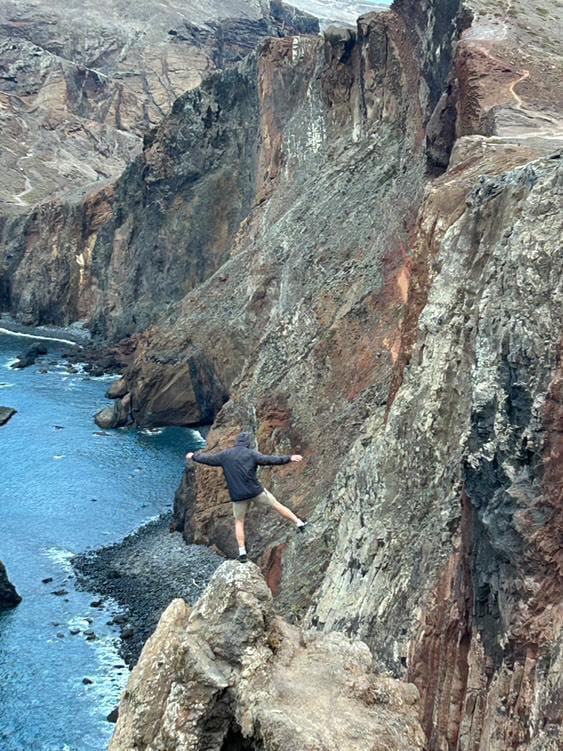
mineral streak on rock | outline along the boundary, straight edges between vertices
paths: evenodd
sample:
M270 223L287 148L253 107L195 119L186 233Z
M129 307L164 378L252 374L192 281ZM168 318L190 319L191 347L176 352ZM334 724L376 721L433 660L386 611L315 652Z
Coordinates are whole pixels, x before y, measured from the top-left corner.
M12 608L16 606L20 603L22 598L17 592L13 584L9 581L4 564L0 560L0 610Z
M417 718L418 692L414 686L372 673L372 657L366 645L339 634L322 635L293 628L275 616L271 594L257 566L226 562L217 570L205 593L192 612L183 600L175 599L162 616L157 628L146 644L123 695L110 751L173 749L177 751L217 751L240 748L270 751L287 748L302 751L398 751L424 749L424 736Z

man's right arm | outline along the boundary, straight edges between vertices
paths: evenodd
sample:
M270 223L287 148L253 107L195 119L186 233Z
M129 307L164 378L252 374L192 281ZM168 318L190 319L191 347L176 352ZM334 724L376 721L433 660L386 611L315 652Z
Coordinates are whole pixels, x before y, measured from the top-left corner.
M224 452L220 452L213 454L205 454L199 451L195 453L190 453L186 455L186 459L191 459L197 463L204 464L210 466L222 466L222 461Z

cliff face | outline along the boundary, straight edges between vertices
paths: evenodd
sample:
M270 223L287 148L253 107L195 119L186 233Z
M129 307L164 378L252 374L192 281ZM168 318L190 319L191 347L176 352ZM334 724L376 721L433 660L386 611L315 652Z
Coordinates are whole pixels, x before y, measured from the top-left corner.
M256 79L243 71L228 72L225 78L213 76L195 94L178 100L162 128L145 136L145 150L117 180L76 199L67 197L43 202L28 212L0 216L2 237L0 255L0 307L26 323L67 323L80 318L90 318L95 333L117 336L148 326L165 306L180 298L219 266L242 219L249 213L255 194L255 161L258 122ZM220 41L222 63L234 60L254 47L259 37L274 33L316 32L317 22L277 2L268 7L268 19L226 24L209 49L215 54ZM189 88L201 81L200 72L193 81L179 80L178 88ZM183 41L189 51L200 38L195 32L192 41ZM136 121L137 132L149 123L141 118ZM39 155L41 163L60 165L58 160L52 162ZM91 156L80 154L86 167Z
M223 447L241 429L254 430L263 452L303 452L303 464L263 473L268 488L311 521L307 538L298 540L272 515L254 513L247 524L252 556L258 560L284 614L322 631L341 630L368 643L377 664L418 685L429 748L465 751L556 750L560 712L561 557L557 535L561 525L561 388L562 260L559 252L562 130L556 63L559 7L548 3L541 12L515 0L501 14L485 2L445 3L400 0L392 12L362 17L356 30L330 30L325 37L266 41L252 58L179 99L163 125L147 139L144 152L117 184L72 207L52 204L4 229L12 257L4 279L4 304L24 318L89 316L96 331L114 338L137 330L135 360L125 375L128 404L138 425L191 424L215 415L208 446ZM186 539L215 544L231 555L234 551L231 512L221 477L214 470L188 467L175 497L175 517Z
M160 352L184 351L196 343L210 359L232 397L216 418L208 445L225 446L240 428L255 430L262 451L302 450L305 465L264 475L269 488L311 519L311 534L304 546L271 516L256 514L249 522L249 537L283 610L319 629L359 635L372 647L376 662L414 681L422 694L424 726L432 749L556 749L559 742L560 708L561 559L557 539L561 523L560 454L560 392L561 277L559 200L561 183L559 114L547 109L548 62L533 55L534 43L512 17L470 19L484 8L463 9L449 20L429 13L427 4L403 3L396 8L417 23L401 26L401 17L376 16L359 23L358 36L328 34L320 68L309 80L307 97L327 81L330 98L304 122L315 124L321 146L301 142L293 149L292 119L277 121L275 101L266 100L278 139L269 130L262 143L279 145L274 188L242 228L230 257L217 274L185 299L175 323L148 337L129 376L140 420L159 420L144 397L143 374L154 367ZM176 516L188 539L213 542L234 553L230 510L220 477L211 470L188 468L176 497ZM283 91L293 91L273 74L271 58L261 70ZM528 58L516 65L515 45L525 42ZM154 376L164 387L171 378L163 364ZM451 52L440 40L462 35Z
M191 5L188 13L171 3L144 0L134 3L124 14L122 6L108 0L79 4L67 0L51 3L35 0L20 2L4 0L0 4L0 101L3 115L2 186L0 190L0 211L5 214L21 211L51 197L56 192L64 196L93 183L117 177L141 147L143 134L162 120L178 96L198 85L208 73L251 52L260 38L280 33L315 32L318 24L281 6L258 0L206 0Z

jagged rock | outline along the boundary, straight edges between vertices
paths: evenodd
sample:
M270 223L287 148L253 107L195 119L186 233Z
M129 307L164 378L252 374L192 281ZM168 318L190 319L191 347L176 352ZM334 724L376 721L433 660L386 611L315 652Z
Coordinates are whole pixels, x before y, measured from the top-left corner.
M128 394L121 399L117 399L112 406L105 407L97 413L94 418L95 422L100 428L105 429L115 428L125 425L129 419L131 408L131 396Z
M14 607L20 603L22 598L17 592L13 584L9 581L4 564L0 560L0 610Z
M33 343L23 354L19 356L17 361L11 365L12 368L17 369L22 369L30 366L34 364L39 356L47 355L49 349L42 343Z
M0 426L5 424L18 412L14 408L6 407L0 407Z
M106 397L109 399L115 399L124 397L128 392L128 385L126 379L120 378L114 382L110 385L106 392Z
M146 751L160 749L220 751L231 747L275 751L282 748L303 751L398 751L424 749L424 737L417 718L418 693L413 686L372 673L372 657L366 645L339 634L303 633L274 616L272 596L256 565L225 562L214 575L205 594L192 612L183 600L175 599L164 613L153 636L148 640L123 696L110 751Z

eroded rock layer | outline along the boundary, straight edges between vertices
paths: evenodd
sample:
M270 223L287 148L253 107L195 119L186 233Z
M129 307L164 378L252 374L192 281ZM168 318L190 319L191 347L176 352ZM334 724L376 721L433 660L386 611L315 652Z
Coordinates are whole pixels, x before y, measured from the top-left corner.
M285 33L315 33L319 25L312 19L279 3L260 0L204 0L190 5L142 0L126 6L108 0L80 3L69 0L47 3L42 0L2 0L0 7L0 110L2 114L3 147L0 158L3 176L0 192L0 211L5 214L32 206L58 192L63 196L93 183L117 177L132 157L140 151L144 132L161 122L178 96L198 85L207 74L250 53L260 38Z

